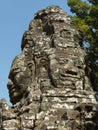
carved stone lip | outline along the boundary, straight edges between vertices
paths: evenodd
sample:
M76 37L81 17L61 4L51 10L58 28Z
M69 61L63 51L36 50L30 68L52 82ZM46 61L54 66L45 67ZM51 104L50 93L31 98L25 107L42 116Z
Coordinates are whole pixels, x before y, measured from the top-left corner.
M13 95L16 91L17 93L17 90L18 86L12 85L9 90L10 95ZM18 91L19 91L19 90L18 89Z
M10 93L13 94L15 91L15 87L13 87L10 89Z
M8 85L9 93L10 95L14 95L13 94L16 90L14 86L10 86L10 88Z

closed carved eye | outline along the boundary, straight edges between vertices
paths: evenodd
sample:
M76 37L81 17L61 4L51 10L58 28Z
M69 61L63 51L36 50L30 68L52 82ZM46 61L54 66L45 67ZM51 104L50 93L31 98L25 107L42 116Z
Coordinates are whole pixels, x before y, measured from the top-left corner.
M20 69L19 68L15 68L11 70L9 76L9 78L13 80L13 79L20 71Z

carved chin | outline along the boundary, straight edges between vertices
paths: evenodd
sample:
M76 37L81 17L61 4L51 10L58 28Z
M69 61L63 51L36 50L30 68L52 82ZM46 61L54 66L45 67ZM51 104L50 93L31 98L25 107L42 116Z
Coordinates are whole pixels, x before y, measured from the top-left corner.
M10 94L10 101L14 104L20 100L22 96L23 95L18 92L14 92L13 94Z

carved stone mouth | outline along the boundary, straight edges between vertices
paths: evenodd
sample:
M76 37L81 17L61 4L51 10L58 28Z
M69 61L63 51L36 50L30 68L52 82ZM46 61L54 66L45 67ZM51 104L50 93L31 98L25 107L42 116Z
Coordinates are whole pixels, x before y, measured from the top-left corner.
M15 91L15 87L12 83L8 82L7 86L8 88L10 97L12 97L12 96Z
M12 87L10 90L10 94L13 94L15 91L15 87Z

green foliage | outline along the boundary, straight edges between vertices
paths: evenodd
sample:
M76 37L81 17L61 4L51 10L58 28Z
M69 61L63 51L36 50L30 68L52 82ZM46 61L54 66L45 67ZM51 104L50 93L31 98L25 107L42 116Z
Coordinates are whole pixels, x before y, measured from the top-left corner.
M85 41L90 44L90 47L88 49L88 56L87 58L89 66L90 67L92 71L91 72L91 78L93 85L94 86L96 87L94 88L98 90L98 0L68 0L68 5L70 6L71 10L71 12L75 14L72 18L72 19L74 23L78 29L79 30L82 32L83 37L83 41Z

